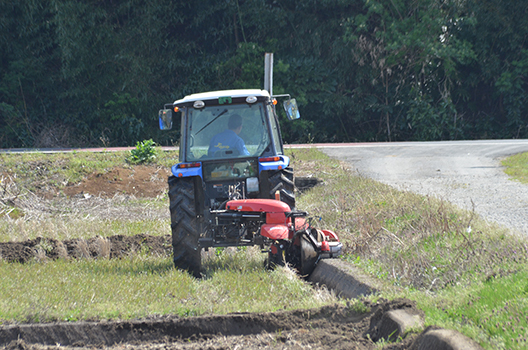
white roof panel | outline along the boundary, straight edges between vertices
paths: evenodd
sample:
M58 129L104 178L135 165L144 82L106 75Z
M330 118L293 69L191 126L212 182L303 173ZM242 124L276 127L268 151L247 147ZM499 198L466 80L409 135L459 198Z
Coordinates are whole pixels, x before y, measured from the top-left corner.
M255 89L237 89L235 90L227 90L213 91L193 94L186 96L182 99L174 101L174 104L179 104L188 102L192 102L200 100L207 101L205 100L216 99L220 97L230 97L234 98L239 97L253 96L257 96L270 97L269 92L265 90Z

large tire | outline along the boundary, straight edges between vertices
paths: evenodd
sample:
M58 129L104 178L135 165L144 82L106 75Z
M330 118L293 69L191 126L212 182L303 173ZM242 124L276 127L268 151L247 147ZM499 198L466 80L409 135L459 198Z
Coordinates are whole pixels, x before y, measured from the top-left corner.
M200 233L199 229L200 225L196 213L194 182L193 178L178 178L174 176L170 176L168 181L169 185L169 190L171 221L173 253L173 260L176 267L187 271L197 278L201 277L200 273L201 267L201 251L198 241Z
M300 275L304 277L308 277L314 270L316 265L319 260L319 255L316 251L311 241L307 236L309 232L306 232L301 235L300 240L301 245L300 254L300 262L299 271Z
M279 191L280 195L280 200L284 202L290 206L291 210L295 209L295 190L293 169L289 167L269 175L270 189L270 198L274 199L276 191Z

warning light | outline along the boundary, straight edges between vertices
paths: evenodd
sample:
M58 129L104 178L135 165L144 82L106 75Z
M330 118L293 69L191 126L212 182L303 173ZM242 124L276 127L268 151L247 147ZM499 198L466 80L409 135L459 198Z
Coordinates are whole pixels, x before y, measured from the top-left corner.
M272 102L273 105L277 105L277 100L275 99L273 99Z
M263 163L268 162L277 162L281 160L281 157L277 156L273 157L267 157L259 158L259 162Z
M179 111L179 107L174 107L174 112L178 112Z
M177 165L177 168L180 169L196 168L201 166L201 164L200 162L196 162L194 163L181 163Z

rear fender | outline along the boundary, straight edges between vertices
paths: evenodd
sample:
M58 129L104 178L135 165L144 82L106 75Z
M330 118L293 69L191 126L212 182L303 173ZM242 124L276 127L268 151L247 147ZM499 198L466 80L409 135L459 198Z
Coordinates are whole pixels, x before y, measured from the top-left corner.
M202 170L202 163L198 162L194 162L196 163L180 163L176 164L171 167L172 174L176 177L187 177L198 176L203 179Z
M266 171L275 170L279 170L284 169L288 167L290 163L290 161L289 157L282 155L278 155L280 156L270 157L265 157L259 158L259 172Z
M342 244L339 240L338 236L332 231L328 230L318 230L318 233L323 236L323 240L324 241L320 242L321 246L321 252L322 250L321 258L329 258L336 257L341 255L342 249Z
M265 237L269 238L273 240L284 240L291 239L292 234L288 226L287 225L273 224L265 224L261 226L261 235Z
M325 240L330 241L339 241L338 237L333 231L327 230L321 230L321 231L325 238Z

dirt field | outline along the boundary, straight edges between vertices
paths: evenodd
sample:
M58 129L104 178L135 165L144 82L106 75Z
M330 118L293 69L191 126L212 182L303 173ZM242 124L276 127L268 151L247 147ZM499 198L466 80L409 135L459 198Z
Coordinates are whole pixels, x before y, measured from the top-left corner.
M5 349L65 349L69 348L140 349L362 349L380 349L370 338L376 339L376 326L384 312L395 309L405 309L413 313L418 312L409 300L396 300L391 302L383 301L373 305L367 304L371 312L360 314L347 307L338 305L309 310L301 310L286 312L252 314L246 313L221 316L209 316L182 318L168 316L132 321L59 323L49 324L15 325L0 328L0 339L5 345ZM407 349L412 339L409 337L400 342L386 345L382 349Z
M380 349L371 339L376 339L377 324L385 312L394 309L406 309L413 313L420 313L411 301L405 300L381 301L373 305L366 302L367 313L358 313L351 308L338 305L312 310L256 314L238 314L182 318L167 316L130 321L116 321L11 325L0 327L0 345L7 349L79 348L134 349L306 349ZM117 236L60 241L44 238L39 238L22 242L0 242L0 258L10 262L22 262L60 258L75 259L103 257L117 258L146 249L153 254L166 255L171 253L170 236L137 235L133 237ZM69 186L62 191L70 198L93 196L111 198L117 194L130 194L137 198L162 196L166 190L167 171L157 168L140 166L133 169L116 169L104 175L90 175L82 183ZM383 349L403 349L409 346L411 339L407 338L402 342L384 345ZM46 197L53 196L53 190L45 189L39 195Z

